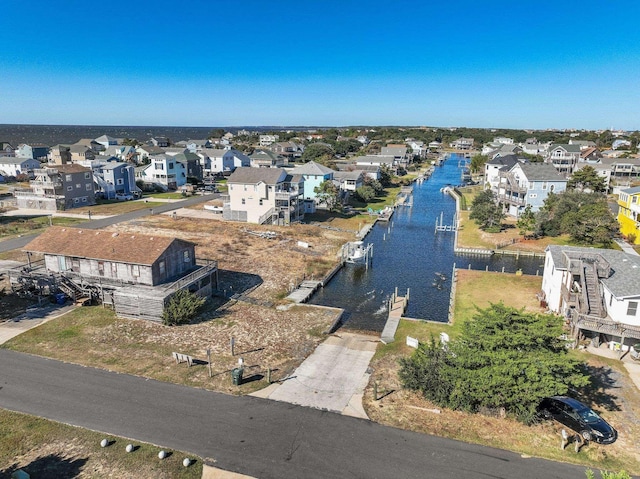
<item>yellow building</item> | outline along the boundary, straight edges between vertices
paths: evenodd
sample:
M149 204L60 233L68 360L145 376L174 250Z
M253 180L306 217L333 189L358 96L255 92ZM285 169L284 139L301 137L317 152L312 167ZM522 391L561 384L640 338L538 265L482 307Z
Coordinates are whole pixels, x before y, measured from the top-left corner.
M630 243L636 244L640 244L640 186L626 189L620 191L618 202L619 210L617 218L620 225L620 232L626 237Z

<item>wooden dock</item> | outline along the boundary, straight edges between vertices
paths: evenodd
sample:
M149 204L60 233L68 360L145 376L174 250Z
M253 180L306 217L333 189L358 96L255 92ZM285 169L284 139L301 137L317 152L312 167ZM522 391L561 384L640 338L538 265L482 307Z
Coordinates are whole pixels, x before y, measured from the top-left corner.
M306 280L301 283L294 291L289 294L286 299L290 300L296 303L303 303L307 301L316 290L323 284L319 281L314 281Z
M399 296L396 288L394 293L389 301L389 309L387 321L381 335L381 342L388 344L395 340L395 334L400 320L406 309L409 298L409 288L405 296Z

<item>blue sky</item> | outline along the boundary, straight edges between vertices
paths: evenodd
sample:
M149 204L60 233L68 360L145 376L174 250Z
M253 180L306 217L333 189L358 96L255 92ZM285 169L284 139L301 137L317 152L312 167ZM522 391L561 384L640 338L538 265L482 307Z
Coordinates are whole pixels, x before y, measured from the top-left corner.
M258 125L413 125L512 128L609 128L640 129L640 4L636 0L566 1L402 1L270 1L244 0L175 2L138 0L97 3L84 0L4 0L0 42L0 123L209 126Z

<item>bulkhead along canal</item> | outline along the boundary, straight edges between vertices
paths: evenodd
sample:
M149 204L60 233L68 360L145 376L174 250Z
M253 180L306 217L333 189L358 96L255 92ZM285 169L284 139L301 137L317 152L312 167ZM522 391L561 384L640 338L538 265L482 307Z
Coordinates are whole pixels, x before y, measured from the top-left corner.
M441 213L445 224L452 224L456 209L455 199L440 190L447 185L459 185L461 176L458 156L452 155L441 167L437 167L431 177L420 184L413 183L413 206L402 206L397 208L389 223L378 222L364 240L365 244L370 243L374 244L372 264L367 270L364 265L348 264L322 289L311 298L309 303L344 308L344 327L352 329L381 331L386 323L388 301L397 286L399 295L404 295L410 288L410 299L404 317L447 322L454 261L458 268L468 268L484 270L514 272L519 268L526 274L542 273L542 260L538 258L495 255L490 257L476 257L454 256L454 232L435 232L436 219L440 220Z

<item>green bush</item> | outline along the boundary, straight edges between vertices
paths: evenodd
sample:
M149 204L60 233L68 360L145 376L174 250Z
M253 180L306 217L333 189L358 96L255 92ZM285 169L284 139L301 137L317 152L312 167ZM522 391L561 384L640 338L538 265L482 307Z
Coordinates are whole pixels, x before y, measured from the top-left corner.
M206 300L187 290L179 290L170 299L162 314L163 325L177 325L189 323L200 311Z

